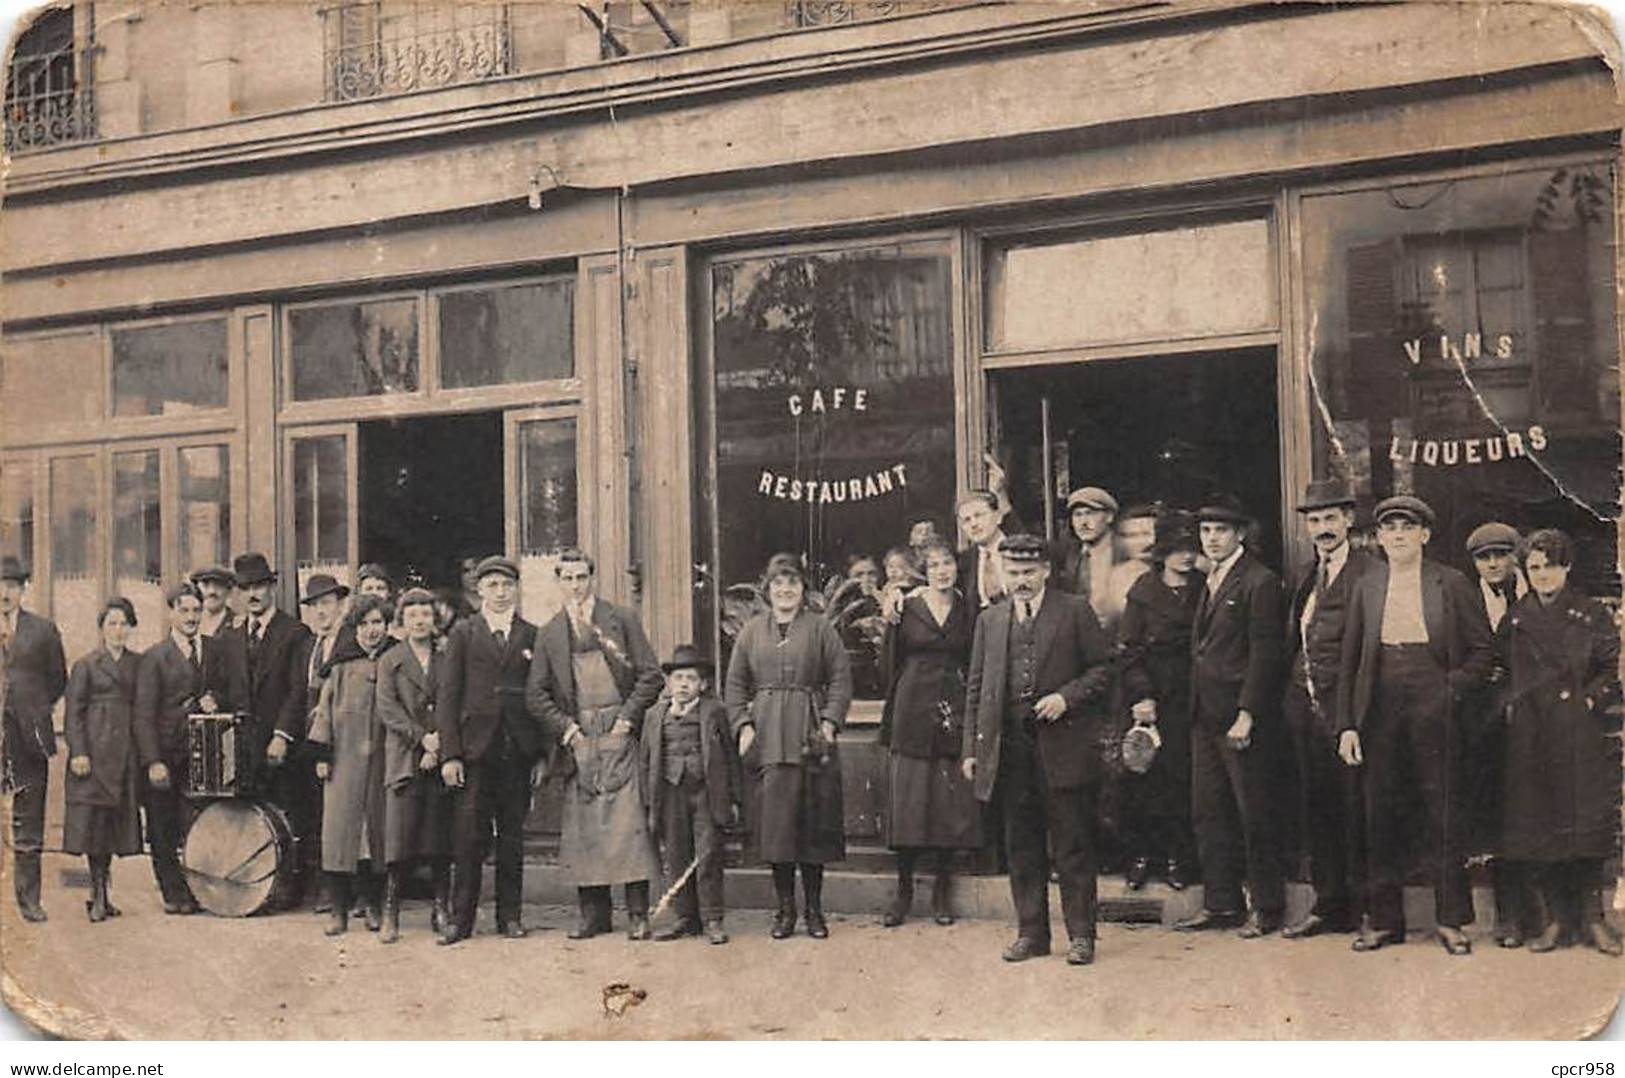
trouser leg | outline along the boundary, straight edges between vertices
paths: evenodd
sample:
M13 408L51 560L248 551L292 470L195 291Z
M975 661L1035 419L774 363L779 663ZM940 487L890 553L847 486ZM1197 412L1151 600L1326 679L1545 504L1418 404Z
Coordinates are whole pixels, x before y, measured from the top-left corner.
M1003 751L997 785L1002 792L1002 805L1011 892L1017 915L1019 936L1044 943L1050 941L1049 878L1049 835L1042 778L1035 752L1030 745L1008 739Z
M1357 905L1350 869L1353 858L1348 778L1349 768L1342 762L1336 751L1336 736L1314 722L1316 711L1305 687L1293 683L1286 690L1284 711L1297 762L1299 815L1303 822L1304 844L1309 854L1311 878L1316 895L1312 913L1325 918L1346 918Z
M1278 849L1278 821L1271 795L1271 754L1274 748L1268 731L1255 729L1250 747L1237 751L1224 742L1219 749L1234 802L1244 849L1244 863L1253 910L1267 914L1279 914L1285 906L1284 881Z
M167 790L147 789L146 814L149 851L154 876L166 906L184 905L192 898L179 859L178 851L184 840L185 802L172 786Z
M1046 790L1045 809L1059 877L1063 916L1070 940L1094 939L1096 930L1097 881L1095 814L1099 786L1091 782L1078 786Z
M1223 729L1204 721L1191 730L1192 810L1199 855L1203 867L1204 907L1214 913L1232 913L1243 910L1242 877L1246 854L1236 796L1232 788L1226 754L1234 755L1227 745Z
M698 860L693 881L700 917L707 922L721 920L724 913L724 878L722 834L712 815L707 790L702 786L690 792L689 806L693 840L693 857Z
M530 803L529 768L520 761L510 758L502 761L498 768L500 775L500 787L494 791L493 815L496 834L495 860L496 917L500 925L517 924L522 916L523 830Z
M1434 893L1437 924L1459 928L1473 921L1470 886L1462 854L1461 831L1464 805L1461 800L1458 777L1459 748L1449 709L1449 694L1443 670L1435 667L1431 677L1413 674L1406 727L1407 741L1425 808L1425 862Z
M626 909L629 917L647 917L650 909L650 885L648 880L628 882L624 886L624 893Z
M40 908L41 884L41 852L43 848L45 809L48 791L48 775L42 762L39 774L24 777L23 784L12 796L12 843L14 862L14 888L19 908L27 910Z
M612 896L610 887L605 885L578 886L578 905L583 922L597 932L609 932L612 927Z
M695 812L689 789L668 783L661 791L660 812L660 853L665 886L670 887L684 872L696 854ZM672 904L679 921L690 923L698 919L700 914L696 882L701 865L675 894Z
M453 840L455 875L452 887L452 922L461 935L471 934L475 924L481 888L482 866L492 824L485 788L487 778L483 764L478 761L464 761L465 785L452 796Z

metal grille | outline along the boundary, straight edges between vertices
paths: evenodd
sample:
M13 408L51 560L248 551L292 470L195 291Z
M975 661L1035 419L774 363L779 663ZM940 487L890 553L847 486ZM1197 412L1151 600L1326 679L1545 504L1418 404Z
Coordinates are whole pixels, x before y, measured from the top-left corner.
M475 81L511 72L512 56L507 5L484 2L458 3L383 3L373 1L343 4L323 10L326 96L329 101L357 100Z
M43 14L21 37L8 66L5 99L4 148L8 154L94 139L96 135L94 99L89 76L92 48L76 49L72 10L61 9Z
M797 29L845 24L883 18L952 5L951 0L916 0L912 3L907 0L787 0L786 9L789 24Z

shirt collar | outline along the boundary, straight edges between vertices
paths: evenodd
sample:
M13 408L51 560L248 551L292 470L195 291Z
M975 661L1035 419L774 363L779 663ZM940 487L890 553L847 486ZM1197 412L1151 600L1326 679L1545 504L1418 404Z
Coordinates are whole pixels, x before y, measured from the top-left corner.
M191 652L190 643L186 637L177 630L172 630L170 636L183 656L190 656ZM199 638L194 636L193 641Z
M1035 595L1027 601L1029 616L1035 617L1040 609L1047 591L1047 587L1041 586ZM1011 599L1012 603L1017 603L1022 601L1012 596Z
M1222 580L1239 559L1245 551L1244 545L1238 545L1231 554L1215 566L1210 578L1216 580Z
M586 599L582 600L579 604L573 603L568 604L572 612L572 616L586 623L590 623L597 603L597 595L589 594Z
M696 709L699 703L699 697L696 697L687 704L684 708L673 702L670 707L670 714L675 718L681 718L685 717Z
M490 630L494 633L499 631L506 633L510 631L514 616L515 609L511 607L500 615L482 608L481 614Z

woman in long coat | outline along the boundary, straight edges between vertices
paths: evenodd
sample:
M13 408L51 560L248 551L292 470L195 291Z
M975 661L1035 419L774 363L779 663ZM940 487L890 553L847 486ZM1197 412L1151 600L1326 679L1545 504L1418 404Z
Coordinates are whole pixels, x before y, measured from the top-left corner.
M844 857L843 797L837 739L853 695L849 657L836 631L825 619L805 609L805 576L795 556L779 553L770 559L764 578L770 608L743 626L731 655L726 680L725 700L742 759L761 777L756 824L760 855L771 864L778 907L770 934L777 940L792 935L796 921L795 874L800 864L809 937L825 939L829 932L820 906L824 864Z
M380 875L386 860L384 848L384 738L376 707L378 660L391 641L387 631L391 612L387 602L374 596L356 596L346 622L352 632L341 637L323 671L324 678L308 739L318 752L316 775L324 784L321 857L333 898L328 936L345 932L358 873L366 903L368 929L378 931L382 923Z
M1158 537L1154 552L1154 571L1141 574L1130 587L1119 629L1122 692L1135 724L1154 726L1161 745L1143 775L1126 770L1122 777L1122 827L1132 861L1126 878L1131 889L1141 887L1149 876L1152 859L1166 858L1166 879L1175 890L1184 888L1194 846L1190 816L1190 655L1192 626L1205 577L1193 567L1199 550L1199 535L1188 513L1170 514L1157 522Z
M1609 706L1619 699L1618 664L1620 646L1617 626L1605 606L1567 586L1573 544L1563 532L1547 529L1527 537L1521 555L1531 590L1510 610L1503 640L1511 675L1506 737L1506 777L1502 847L1507 858L1531 869L1543 930L1528 946L1538 953L1554 949L1566 932L1609 954L1620 955L1622 946L1602 917L1603 862L1618 855L1621 781L1618 740L1610 734Z
M435 596L424 588L410 588L401 595L397 615L402 638L385 652L378 665L377 713L384 730L384 854L387 867L380 943L397 941L402 890L406 876L419 861L429 864L433 881L432 928L438 935L446 920L450 878L450 810L447 791L440 779L439 739L432 711L443 662L436 625Z
M142 853L139 811L139 765L133 741L132 722L139 656L124 646L137 621L133 605L124 597L112 597L96 617L103 644L74 663L66 688L64 726L69 756L65 793L64 850L87 857L91 880L91 898L86 904L90 922L100 922L121 912L109 899L111 857Z
M949 899L952 851L982 846L980 807L971 784L961 773L960 758L972 620L965 601L956 588L958 569L955 551L939 539L922 548L928 587L903 601L896 623L888 626L882 647L882 667L888 687L880 732L880 742L890 748L890 790L887 823L889 845L897 854L897 886L892 904L882 917L886 926L903 924L912 905L915 864L921 854L930 851L934 860L933 915L938 924L954 923Z

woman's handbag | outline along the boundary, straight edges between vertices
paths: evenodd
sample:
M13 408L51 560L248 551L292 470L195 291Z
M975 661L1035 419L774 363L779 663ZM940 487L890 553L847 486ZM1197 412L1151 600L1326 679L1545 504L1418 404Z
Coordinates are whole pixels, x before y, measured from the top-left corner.
M1122 757L1125 768L1135 774L1145 774L1152 766L1161 743L1161 738L1156 726L1136 723L1126 732L1122 740Z

